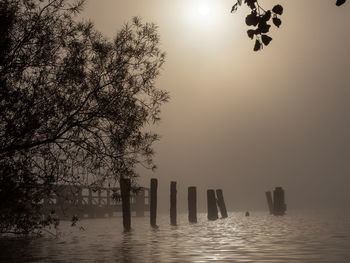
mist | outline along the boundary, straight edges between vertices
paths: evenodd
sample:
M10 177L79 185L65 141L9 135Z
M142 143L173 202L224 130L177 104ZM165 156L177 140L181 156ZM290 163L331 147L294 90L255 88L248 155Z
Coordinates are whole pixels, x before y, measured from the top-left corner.
M153 0L146 3L142 1L123 2L89 1L83 16L92 20L98 29L111 37L124 22L137 15L148 21L155 22L159 27L163 49L167 52L167 60L157 84L170 92L171 101L163 107L162 122L151 129L161 134L162 138L155 146L157 170L153 173L139 168L139 185L149 187L150 178L159 178L160 211L169 210L169 195L170 181L177 181L179 210L187 210L187 186L198 186L199 209L206 210L206 189L223 189L227 207L231 211L242 210L267 209L264 192L280 185L286 190L286 200L289 209L343 209L350 202L350 194L348 190L350 166L348 158L350 152L349 121L350 105L348 101L350 91L348 86L349 80L350 57L347 51L350 44L349 27L348 6L339 10L329 1L290 1L284 4L283 24L280 29L272 32L273 42L260 53L252 52L252 43L246 35L247 26L242 24L244 13L230 14L231 1L222 1L216 9L222 16L215 16L215 21L206 21L205 27L189 23L181 1L167 2Z

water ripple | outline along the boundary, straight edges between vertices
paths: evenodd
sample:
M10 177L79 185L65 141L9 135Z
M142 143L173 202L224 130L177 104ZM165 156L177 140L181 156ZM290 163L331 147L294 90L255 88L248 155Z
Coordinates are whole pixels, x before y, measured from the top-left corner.
M350 256L350 217L328 217L304 213L292 213L282 217L276 217L261 213L256 213L249 217L245 217L243 213L231 213L228 219L213 221L207 221L205 213L198 215L198 224L188 224L186 215L180 215L178 219L178 226L170 226L168 215L161 215L158 219L159 229L152 229L149 225L149 218L132 218L133 230L127 233L122 232L122 223L120 218L91 219L82 221L85 231L69 227L68 223L62 227L63 235L58 239L53 239L49 237L30 240L8 240L0 239L1 262L147 262L238 262L289 262L304 263L319 262L348 263Z

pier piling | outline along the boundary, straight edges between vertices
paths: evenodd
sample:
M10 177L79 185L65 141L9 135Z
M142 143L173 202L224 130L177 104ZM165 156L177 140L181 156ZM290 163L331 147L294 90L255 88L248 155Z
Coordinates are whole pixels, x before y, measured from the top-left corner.
M177 207L176 209L177 203L176 197L177 195L176 182L174 181L172 181L170 185L170 221L171 225L177 225Z
M157 228L156 222L157 212L157 196L158 180L154 178L151 179L150 190L150 223L152 227Z
M264 194L266 194L266 197L269 209L270 214L273 214L273 205L272 196L270 191L268 191Z
M121 178L120 180L120 184L122 203L122 207L123 221L124 231L130 231L131 227L131 217L130 200L130 196L131 184L130 179Z
M216 202L215 192L213 189L209 189L208 191L207 189L207 200L208 216L208 220L217 220L218 218L217 201Z
M284 191L282 187L276 187L274 191L273 192L273 211L274 215L284 215L286 210L286 206L285 201Z
M222 218L227 218L228 216L224 200L223 196L223 192L222 189L217 189L216 192L217 198L217 202L221 215Z
M197 212L196 191L196 187L192 186L190 187L188 187L188 213L189 211L188 218L190 223L197 223Z

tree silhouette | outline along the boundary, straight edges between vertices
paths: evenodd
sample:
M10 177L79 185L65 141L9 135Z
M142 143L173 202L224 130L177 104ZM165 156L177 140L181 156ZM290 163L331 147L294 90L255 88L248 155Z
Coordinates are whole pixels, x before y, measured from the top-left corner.
M246 4L251 10L250 14L247 15L245 21L248 26L253 26L256 28L247 30L248 37L255 40L254 51L258 51L263 49L264 45L267 46L273 40L268 34L271 26L268 22L270 22L272 17L272 22L275 26L279 28L281 26L282 22L279 16L283 14L283 7L279 4L274 6L271 10L265 9L260 5L258 0L244 0L244 4ZM237 11L238 7L242 5L243 0L237 0L237 2L233 5L231 9L231 13ZM339 6L343 5L347 0L337 0L335 5Z
M48 0L5 0L0 3L0 138L0 232L14 231L27 233L43 226L45 222L40 220L41 199L59 184L88 185L98 187L106 183L115 184L121 176L129 178L136 184L135 168L138 164L154 170L152 143L159 139L158 134L147 132L148 126L160 120L160 106L169 100L168 92L155 88L155 81L166 56L159 48L159 38L155 24L143 23L138 17L125 25L112 41L105 38L96 30L91 22L76 22L76 15L82 10L84 1Z

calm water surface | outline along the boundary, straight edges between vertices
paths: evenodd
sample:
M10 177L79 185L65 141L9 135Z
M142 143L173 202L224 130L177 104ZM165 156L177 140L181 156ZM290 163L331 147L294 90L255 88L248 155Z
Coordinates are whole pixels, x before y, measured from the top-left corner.
M81 221L80 225L84 227L84 231L76 227L71 228L66 221L60 224L60 238L54 238L50 236L33 239L0 239L0 262L167 262L298 262L302 263L313 262L350 263L350 216L339 214L326 215L319 213L310 213L292 212L283 217L270 216L266 212L252 213L250 217L245 217L243 213L229 213L229 218L208 222L204 213L199 215L197 224L188 224L187 215L178 215L178 227L169 226L169 215L159 215L157 221L160 229L151 229L149 225L149 218L132 218L133 231L129 233L123 233L121 218L88 219Z

